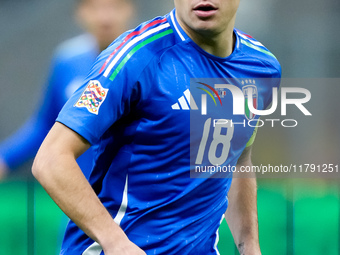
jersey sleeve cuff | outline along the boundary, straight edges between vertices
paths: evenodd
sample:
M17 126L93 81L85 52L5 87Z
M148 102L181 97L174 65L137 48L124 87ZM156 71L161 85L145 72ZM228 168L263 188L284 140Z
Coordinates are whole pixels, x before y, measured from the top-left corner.
M92 145L96 143L99 139L98 139L91 134L91 131L90 131L83 127L80 128L79 124L74 123L61 120L62 119L57 119L56 122L58 122L62 124L70 129L82 137L86 140Z

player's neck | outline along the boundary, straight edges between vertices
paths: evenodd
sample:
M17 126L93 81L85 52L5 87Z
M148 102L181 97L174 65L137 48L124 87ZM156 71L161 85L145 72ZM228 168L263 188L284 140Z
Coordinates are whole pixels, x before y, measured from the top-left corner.
M215 33L217 34L207 32L203 32L191 31L187 28L183 28L190 38L199 46L204 50L209 53L218 57L224 58L230 56L233 51L236 39L233 31L234 29L234 23L231 23L229 27L220 33Z
M233 52L235 41L233 30L231 30L227 35L225 34L218 36L211 37L201 36L197 36L196 38L192 38L194 42L204 50L209 53L218 57L220 57L224 58L229 56Z

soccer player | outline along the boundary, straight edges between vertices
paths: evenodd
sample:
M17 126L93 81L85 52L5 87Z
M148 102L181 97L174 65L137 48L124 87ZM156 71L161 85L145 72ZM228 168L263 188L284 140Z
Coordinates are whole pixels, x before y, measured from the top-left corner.
M41 104L37 110L19 130L0 144L0 179L2 179L9 173L28 160L33 158L46 135L53 125L58 114L62 107L75 90L81 85L82 81L86 76L99 53L103 50L116 38L122 33L127 30L134 13L134 8L131 0L119 1L121 0L77 0L76 10L75 15L77 20L87 33L68 40L59 46L53 58L48 79L45 86L46 90ZM86 175L90 172L93 159L93 151L89 150L78 159L79 164Z
M247 118L259 118L246 114L233 116L231 93L219 92L207 81L211 79L233 82L230 87L237 91L245 89L250 97L248 83L257 84L252 87L256 93L256 109L263 110L270 104L272 88L279 86L278 82L261 82L262 78L280 78L280 66L275 57L261 43L233 27L240 0L175 0L175 9L166 15L141 24L136 29L124 33L100 55L81 88L77 90L61 111L56 122L43 143L37 155L32 168L33 174L59 206L72 220L67 228L61 254L103 254L107 255L122 254L132 255L153 254L197 254L208 255L217 254L218 228L221 221L225 216L241 254L261 254L258 239L258 232L255 178L235 178L239 173L234 173L234 178L190 178L190 172L195 164L239 167L251 164L250 156L254 127L239 125L213 126L205 111L216 116L215 111L209 110L211 106L225 118L241 122ZM96 150L95 164L87 182L75 160L91 146ZM205 100L209 109L199 109L197 91L208 91L211 95L210 101ZM191 120L191 115L200 112L200 116Z

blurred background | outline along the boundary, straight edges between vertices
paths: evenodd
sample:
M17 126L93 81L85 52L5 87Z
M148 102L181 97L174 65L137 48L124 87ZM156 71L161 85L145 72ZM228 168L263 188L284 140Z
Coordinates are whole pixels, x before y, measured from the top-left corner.
M339 116L340 74L340 36L338 32L340 23L340 0L285 0L241 0L236 27L250 34L261 42L276 55L282 66L284 80L282 86L302 87L311 91L312 99L305 106L314 115L307 117L293 107L288 107L286 116L281 116L278 110L271 118L284 119L296 119L299 124L294 128L285 128L279 125L272 128L268 126L260 128L254 147L253 159L254 165L267 164L276 165L305 164L340 164L340 120ZM12 134L31 114L39 105L39 101L44 91L43 84L47 78L50 62L56 47L65 40L82 33L73 16L76 1L64 0L0 0L0 141ZM259 214L260 242L263 254L340 254L340 196L339 173L330 176L314 173L309 175L297 176L293 174L278 178L259 176L258 206ZM0 183L0 240L1 254L32 255L42 255L57 254L62 228L63 214L51 200L38 183L30 175L31 160L17 169ZM131 24L131 28L143 21L168 12L173 8L173 0L136 0L137 12ZM222 255L236 253L227 225L222 223L219 248Z

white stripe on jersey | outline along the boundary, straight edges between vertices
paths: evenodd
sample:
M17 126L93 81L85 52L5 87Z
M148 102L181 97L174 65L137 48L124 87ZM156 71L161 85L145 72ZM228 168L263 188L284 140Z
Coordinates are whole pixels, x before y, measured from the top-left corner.
M100 255L100 254L102 251L102 247L96 242L95 242L85 250L82 254L83 255Z
M114 220L116 223L116 224L120 225L121 221L125 215L128 201L127 194L128 190L127 185L128 187L128 176L127 174L126 179L123 194L122 202L117 214ZM82 254L83 255L100 255L100 254L102 251L102 247L96 242L95 242L87 248Z
M123 194L122 202L119 209L117 214L115 218L114 219L115 222L120 226L121 221L123 218L126 212L128 201L128 195L127 197L128 191L128 176L127 174L126 179Z
M220 254L217 247L219 240L219 227L216 232L216 237L214 247L215 250L217 255L221 255ZM223 214L220 221L220 226L222 222L225 217L225 215Z
M182 41L185 41L185 39L183 35L181 33L177 26L176 21L175 23L173 12L174 12L173 10L170 14L172 22L175 28L175 29L179 35Z
M142 34L136 37L127 44L117 55L112 61L105 71L104 73L104 77L108 77L109 74L113 68L120 59L128 50L131 47L135 44L152 34L156 33L163 29L170 27L170 23L166 23L149 30Z
M246 36L238 32L237 32L239 36L243 38L244 39L245 39L251 43L255 45L264 47L265 46L261 43L257 41L255 41L250 38L249 38Z

